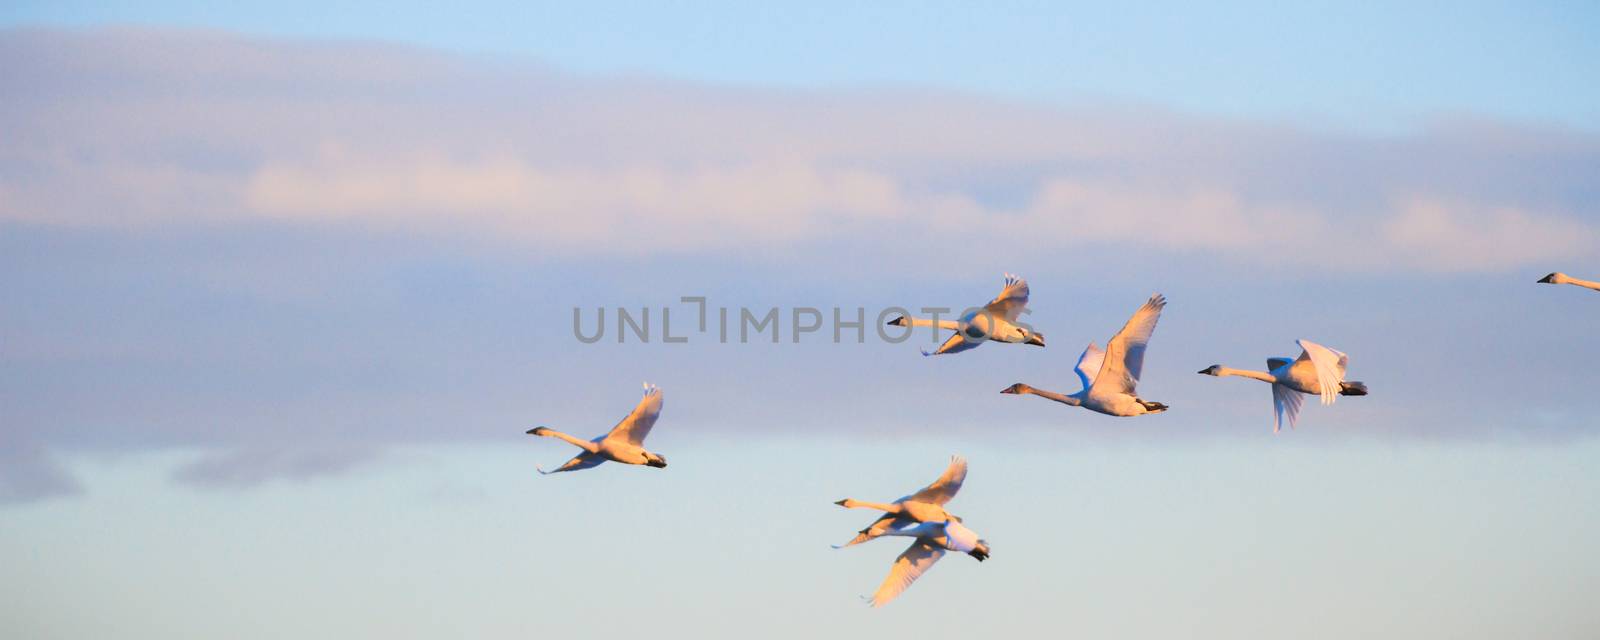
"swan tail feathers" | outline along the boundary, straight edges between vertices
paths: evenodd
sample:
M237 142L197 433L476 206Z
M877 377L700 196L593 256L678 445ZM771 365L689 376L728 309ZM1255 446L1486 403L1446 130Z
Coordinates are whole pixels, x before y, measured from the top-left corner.
M1158 402L1151 402L1142 400L1138 400L1138 402L1145 410L1147 414L1159 413L1164 412L1169 409L1169 406Z

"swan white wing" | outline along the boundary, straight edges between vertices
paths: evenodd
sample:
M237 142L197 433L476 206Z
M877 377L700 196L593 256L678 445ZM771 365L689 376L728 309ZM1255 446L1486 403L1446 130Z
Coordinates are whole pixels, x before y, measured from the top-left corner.
M586 469L594 467L606 461L605 457L598 453L593 453L585 451L577 455L559 467L551 471L546 471L536 466L536 470L540 473L546 475L554 473L574 471Z
M1344 371L1349 357L1342 353L1304 339L1297 341L1304 351L1303 357L1309 359L1315 368L1322 404L1331 405L1338 396L1344 376Z
M986 311L1011 323L1015 322L1027 304L1029 297L1029 286L1025 280L1013 274L1007 273L1005 277L1005 286L1000 294L985 307Z
M923 351L923 355L939 355L957 353L975 348L983 342L979 340L970 341L966 340L960 332L958 332L945 341L938 349L932 352Z
M906 498L913 501L944 505L958 493L963 483L967 473L967 461L959 455L951 456L951 462L941 476L928 486Z
M897 558L889 573L870 600L870 606L880 607L897 597L940 559L945 552L927 540L919 538L913 542L911 546Z
M1275 421L1274 434L1279 432L1286 416L1291 427L1294 428L1303 400L1301 393L1282 384L1274 383L1271 385L1275 410Z
M977 548L980 538L976 533L959 522L952 520L943 524L943 529L948 549L966 554Z
M1094 387L1107 386L1111 391L1132 394L1141 375L1144 354L1166 302L1164 296L1156 294L1137 310L1121 330L1108 342L1100 372L1094 379Z
M1081 355L1075 367L1075 371L1080 379L1083 389L1089 389L1102 368L1106 353L1092 341Z
M658 418L663 405L662 391L654 385L645 382L643 396L632 412L614 427L606 437L621 439L634 445L641 445Z

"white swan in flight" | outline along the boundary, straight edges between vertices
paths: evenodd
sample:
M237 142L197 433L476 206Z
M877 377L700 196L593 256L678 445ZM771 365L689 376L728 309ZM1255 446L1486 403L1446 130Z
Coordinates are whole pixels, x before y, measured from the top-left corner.
M934 352L923 351L923 356L955 353L972 349L989 340L1045 346L1043 336L1016 322L1028 303L1029 287L1025 280L1009 272L1005 277L1005 286L997 297L982 308L971 309L955 320L931 320L900 316L886 323L893 326L928 327L956 331Z
M654 385L645 382L643 397L632 411L606 434L587 441L542 426L528 430L526 434L560 439L580 448L582 452L554 470L547 472L536 466L539 473L544 474L582 470L594 467L608 460L631 465L644 465L664 469L667 465L665 458L644 449L642 444L659 416L663 403L661 390Z
M932 483L917 492L900 498L891 503L864 502L847 498L834 503L847 508L867 508L885 511L884 515L864 529L852 540L835 548L851 546L887 534L890 530L900 529L914 524L931 522L940 523L950 520L961 520L945 511L944 505L958 493L964 481L967 471L967 463L963 457L955 454L944 472Z
M1291 428L1295 426L1303 398L1300 394L1320 395L1323 405L1331 405L1338 395L1363 396L1369 393L1364 383L1344 380L1348 359L1346 354L1303 339L1296 342L1303 350L1298 359L1284 357L1267 359L1268 372L1233 369L1217 365L1213 365L1197 373L1215 376L1238 376L1260 380L1271 384L1276 415L1274 433L1279 433L1286 415Z
M1540 283L1557 284L1569 284L1594 290L1600 290L1600 282L1596 282L1573 278L1561 272L1554 272L1537 281Z
M990 556L990 546L974 532L953 519L942 522L925 522L888 531L883 535L914 537L914 541L895 561L889 573L869 601L871 607L881 607L897 597L945 555L946 550L966 553L981 562Z
M1168 405L1143 400L1136 396L1136 386L1142 371L1144 354L1167 300L1158 292L1137 310L1121 330L1109 341L1104 352L1091 342L1080 357L1075 369L1083 388L1079 392L1069 395L1038 389L1023 383L1017 383L1001 391L1006 394L1031 394L1113 416L1128 417L1167 411Z

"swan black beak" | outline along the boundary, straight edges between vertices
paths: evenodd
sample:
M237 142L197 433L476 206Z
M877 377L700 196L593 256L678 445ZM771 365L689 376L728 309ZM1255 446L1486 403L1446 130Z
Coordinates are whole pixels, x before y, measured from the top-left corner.
M1555 274L1551 273L1537 281L1539 283L1554 283Z
M905 316L897 316L896 318L891 320L886 323L886 325L893 326L902 326L905 324L906 320Z
M651 461L647 462L647 466L655 468L667 468L667 463L663 460L659 461Z
M545 430L545 427L536 427L525 432L526 434L531 435L541 435L543 430Z
M1209 367L1208 369L1204 369L1197 372L1199 374L1205 375L1209 373Z

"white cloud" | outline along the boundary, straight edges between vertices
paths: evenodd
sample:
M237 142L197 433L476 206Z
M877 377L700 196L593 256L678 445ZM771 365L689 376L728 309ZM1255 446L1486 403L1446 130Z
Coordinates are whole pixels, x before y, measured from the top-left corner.
M1429 198L1413 198L1404 201L1382 226L1382 237L1393 253L1409 265L1440 272L1502 270L1527 264L1556 261L1590 255L1600 246L1600 235L1594 226L1568 217L1528 212L1514 207L1488 207L1446 202Z
M1034 108L954 96L905 93L846 94L740 91L628 79L585 79L383 47L291 44L183 33L113 32L62 34L8 34L7 84L26 97L0 114L21 137L0 154L0 217L34 223L104 228L268 220L315 228L322 225L482 238L570 256L708 253L743 247L816 248L838 235L956 253L979 241L1036 253L1090 245L1210 255L1219 260L1342 271L1424 268L1437 271L1496 270L1587 255L1597 249L1597 224L1584 169L1600 148L1594 136L1548 134L1483 123L1382 140L1160 113Z
M432 152L401 159L355 158L343 153L323 153L306 162L270 163L251 174L245 196L248 210L257 215L303 221L355 221L381 227L411 227L426 231L465 227L546 247L583 246L599 251L695 250L749 242L773 244L810 236L833 220L886 219L905 214L908 206L893 178L864 170L826 169L803 163L779 162L674 169L651 165L613 169L539 168L513 156L454 161Z

